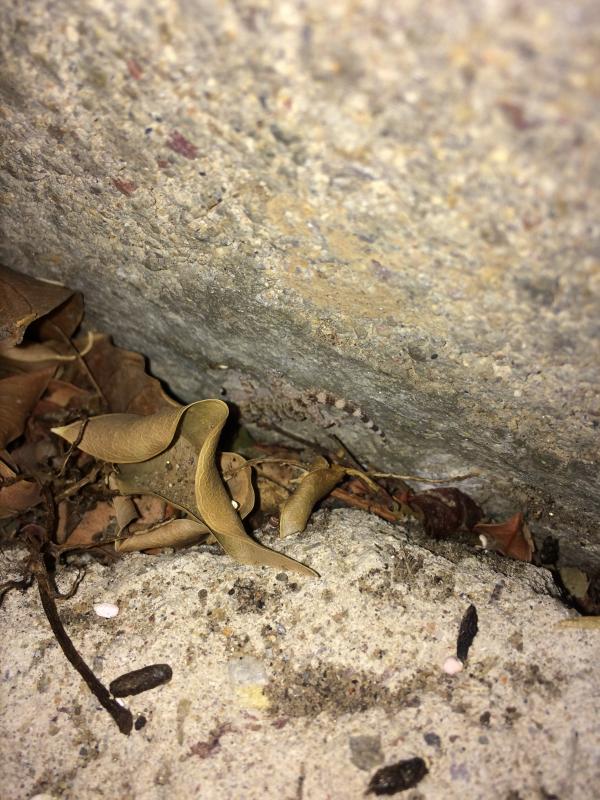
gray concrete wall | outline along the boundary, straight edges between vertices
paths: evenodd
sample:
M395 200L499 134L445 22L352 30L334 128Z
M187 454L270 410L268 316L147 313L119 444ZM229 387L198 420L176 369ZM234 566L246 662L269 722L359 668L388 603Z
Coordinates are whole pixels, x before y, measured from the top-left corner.
M7 265L84 290L91 322L116 335L117 343L149 354L154 369L185 399L225 392L251 420L318 431L321 410L311 405L310 393L326 390L364 410L386 433L385 443L348 414L332 412L339 434L361 457L385 467L442 475L478 468L482 474L470 489L499 514L526 508L539 544L549 532L562 538L567 556L598 554L599 326L598 3L431 2L215 2L162 0L30 1L3 7L0 134L1 254Z

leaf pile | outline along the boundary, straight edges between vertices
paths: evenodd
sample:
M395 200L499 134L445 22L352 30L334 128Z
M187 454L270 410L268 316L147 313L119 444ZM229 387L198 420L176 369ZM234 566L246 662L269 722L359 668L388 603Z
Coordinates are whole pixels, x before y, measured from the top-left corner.
M239 429L232 452L220 450L219 443L230 409L220 399L201 399L183 406L167 395L159 380L149 375L142 355L115 347L107 335L91 332L79 333L83 315L83 299L77 292L0 267L0 534L4 541L24 542L31 554L22 581L0 587L0 594L35 577L50 624L69 659L124 732L131 730L131 721L78 656L59 619L50 572L70 554L83 550L108 563L133 551L157 554L168 548L215 542L237 562L291 570L307 576L317 576L312 568L259 543L246 530L278 523L281 538L304 532L315 506L322 501L361 508L394 522L408 515L419 519L428 535L438 539L466 532L502 554L527 561L532 559L533 544L521 513L502 523L482 523L484 513L470 497L456 488L437 488L415 493L406 482L410 477L364 471L343 447L326 451L309 443L294 449L289 444L269 445L254 441L244 429Z

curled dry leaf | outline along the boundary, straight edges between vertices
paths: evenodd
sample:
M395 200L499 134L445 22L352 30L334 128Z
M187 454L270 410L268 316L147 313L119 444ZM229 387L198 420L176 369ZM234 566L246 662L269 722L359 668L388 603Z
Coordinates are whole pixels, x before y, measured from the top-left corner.
M83 308L81 297L77 301L82 310L74 315L67 313L69 304L74 295L70 289L59 285L38 280L0 265L0 347L19 344L27 327L36 320L47 315L56 310L55 322L67 336L72 334L80 321Z
M239 515L243 520L252 510L255 503L255 495L252 483L252 473L250 468L240 469L247 461L237 453L223 452L220 457L220 468L231 498Z
M165 450L169 446L173 439L182 416L188 407L182 406L177 408L167 409L147 417L126 413L101 415L88 420L75 422L65 426L53 428L52 431L72 444L76 442L79 449L101 460L119 464L129 464L147 461Z
M345 467L336 464L327 466L318 466L303 477L296 489L284 503L281 511L280 522L280 537L284 537L301 532L305 529L309 518L316 503L330 493L343 478L346 472Z
M63 342L50 341L43 343L32 342L0 349L0 368L4 372L29 372L66 363L78 361L81 355Z
M104 334L94 333L91 349L85 356L85 361L108 403L108 411L119 413L131 413L143 415L153 414L164 408L179 408L178 404L165 393L159 380L147 374L145 359L141 354L114 346L109 336Z
M316 575L313 570L298 562L258 544L247 535L242 525L240 516L234 508L216 466L215 454L219 438L228 413L226 404L218 400L208 400L192 405L182 422L182 432L199 450L195 484L197 506L201 519L206 523L225 551L241 562L267 565L291 570L307 575ZM201 408L202 403L208 404L206 410Z
M462 530L470 531L484 515L479 507L468 495L456 488L438 488L414 494L406 493L397 498L401 503L406 505L422 519L425 532L434 538L444 538L452 535Z
M482 543L485 548L498 551L504 555L523 561L531 561L534 549L534 543L528 527L524 521L523 513L519 512L503 523L480 523L474 526L475 533L479 534Z
M54 367L32 373L15 375L0 380L0 448L4 448L9 443L23 433L29 415L47 386L54 373Z
M85 512L82 518L61 546L61 550L68 550L91 547L111 541L115 538L117 526L114 509L111 502L106 501L97 502L95 507Z
M84 425L77 423L52 430L71 443L77 442L80 449L96 457L118 465L117 486L125 494L151 493L159 495L184 511L197 522L203 522L228 554L242 563L263 564L311 575L315 574L313 570L252 540L246 533L217 467L216 452L218 441L229 412L226 404L219 400L204 400L182 407L166 409L145 417L129 414L104 415L90 419ZM193 479L193 496L189 490L190 475Z
M145 531L137 533L124 539L120 539L115 542L115 550L120 553L168 547L183 547L198 543L211 534L210 529L202 523L188 518L173 519Z
M134 502L131 497L118 495L112 498L113 507L117 522L117 535L121 535L128 525L139 516L138 511Z
M70 383L60 380L52 379L49 383L47 388L46 397L48 401L61 408L76 408L80 407L90 400L90 393L87 391Z
M8 518L17 515L43 501L39 485L33 481L23 480L19 480L9 485L2 486L0 489L0 518Z

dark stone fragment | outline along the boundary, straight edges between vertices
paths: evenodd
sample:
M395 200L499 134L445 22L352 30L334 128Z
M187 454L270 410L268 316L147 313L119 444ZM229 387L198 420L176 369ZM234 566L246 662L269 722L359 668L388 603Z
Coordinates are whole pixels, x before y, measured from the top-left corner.
M434 747L441 747L441 740L440 736L433 732L429 732L424 734L424 739L427 744Z
M169 681L172 677L172 668L167 664L154 664L125 674L120 676L110 683L109 688L113 696L118 697L133 695L152 689Z
M147 718L143 715L142 714L138 715L135 721L134 726L135 730L140 730L145 726L147 722Z
M367 794L390 795L415 787L429 772L423 759L419 757L414 757L380 769L373 774L367 789Z
M478 631L478 615L475 607L472 603L465 613L461 621L457 641L457 658L464 663L467 659L468 652L475 637Z
M489 711L485 711L480 715L479 720L480 724L485 727L490 727L491 715Z

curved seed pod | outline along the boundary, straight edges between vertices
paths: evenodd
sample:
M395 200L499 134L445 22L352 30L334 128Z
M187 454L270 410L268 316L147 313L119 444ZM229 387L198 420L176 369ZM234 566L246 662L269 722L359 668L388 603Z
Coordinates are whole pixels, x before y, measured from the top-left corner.
M315 504L332 491L335 486L341 481L346 472L345 467L335 464L330 466L318 468L308 473L301 481L296 489L283 505L280 520L280 538L304 531Z

